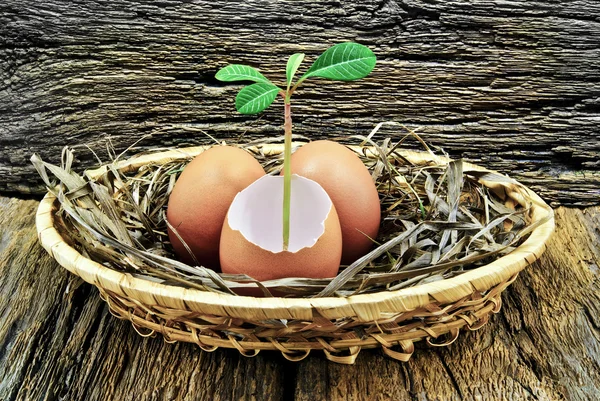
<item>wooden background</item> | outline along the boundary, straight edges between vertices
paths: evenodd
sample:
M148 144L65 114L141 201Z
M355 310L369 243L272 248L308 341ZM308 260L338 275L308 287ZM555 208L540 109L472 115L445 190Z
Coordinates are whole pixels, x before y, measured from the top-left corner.
M416 400L596 400L600 391L600 209L600 149L600 3L593 1L340 1L254 1L2 0L0 7L0 401L9 400ZM462 333L456 344L439 350L421 346L408 364L396 362L375 351L362 351L355 366L333 365L317 352L301 363L291 364L275 353L262 353L250 360L229 349L207 354L188 344L167 345L159 338L140 338L129 324L112 317L94 289L60 268L37 244L33 218L43 187L28 159L35 151L51 162L58 162L64 145L87 145L105 161L107 136L119 152L148 133L141 146L147 148L207 142L209 134L220 139L281 134L282 106L277 104L259 117L236 115L233 99L240 86L215 81L214 73L229 62L255 65L275 81L283 82L286 57L300 50L307 54L307 65L329 45L349 39L373 48L379 61L374 73L365 80L347 84L309 80L298 94L294 107L295 133L315 138L367 134L380 121L396 121L417 130L426 140L452 154L517 177L557 207L557 232L542 259L525 271L503 296L503 310L478 332ZM79 147L77 166L82 169L97 163L90 150ZM388 127L378 135L400 137L400 130Z
M315 401L319 400L470 401L528 400L551 401L596 401L600 392L600 231L600 206L584 209L557 208L557 230L541 260L523 271L515 282L503 294L501 312L479 331L461 333L456 343L446 348L430 348L418 343L416 352L407 364L387 358L380 350L362 350L354 366L338 365L327 361L323 354L314 352L302 362L290 363L277 352L262 352L254 358L242 357L237 350L220 350L206 354L194 344L165 344L161 337L141 338L129 323L112 317L95 289L64 270L38 245L33 219L38 201L0 198L0 401L59 400L105 401L110 400L222 400Z
M275 81L283 82L286 58L297 50L307 53L307 63L332 44L351 39L371 47L380 59L372 77L349 84L310 80L298 94L294 107L295 133L313 137L366 134L380 121L396 121L418 130L427 141L474 162L514 175L556 204L581 205L599 204L600 192L600 4L596 1L511 2L477 1L240 1L4 0L0 6L0 152L0 191L13 194L43 192L41 184L28 159L36 151L46 159L56 162L64 145L87 144L102 154L103 138L109 134L118 149L123 149L145 134L154 133L153 137L142 142L143 147L170 146L209 140L203 133L221 137L280 135L283 118L281 101L259 118L236 114L233 99L240 86L216 82L214 72L229 63L244 63L256 66ZM89 150L81 149L83 166L95 162ZM380 137L398 134L398 130L382 130Z

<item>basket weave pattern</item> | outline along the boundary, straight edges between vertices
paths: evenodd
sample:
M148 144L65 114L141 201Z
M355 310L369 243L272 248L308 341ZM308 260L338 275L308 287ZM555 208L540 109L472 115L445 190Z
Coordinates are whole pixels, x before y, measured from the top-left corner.
M194 343L204 350L211 352L221 347L238 349L244 356L255 356L262 350L279 350L287 360L298 361L308 356L311 350L322 350L331 361L349 364L353 363L362 348L381 347L386 355L405 362L409 360L414 350L414 342L424 340L431 346L445 346L454 342L458 337L460 329L477 330L487 323L491 313L498 313L501 306L501 292L516 279L517 275L483 293L477 292L454 303L443 305L435 303L371 323L361 322L351 318L332 320L317 316L311 321L293 321L286 324L202 314L157 306L151 307L100 289L101 298L107 302L113 315L120 319L131 321L139 335L146 337L160 333L167 343L179 341ZM348 351L350 355L339 355L341 351ZM356 333L360 327L361 337ZM393 350L399 346L401 350Z
M520 270L537 259L545 248L544 244L554 229L553 212L538 196L514 180L511 184L480 181L484 184L522 205L530 207L531 221L546 220L531 232L527 240L511 253L491 263L449 279L397 290L339 298L257 298L226 295L153 283L106 267L101 264L86 258L68 244L55 227L54 216L59 206L50 192L41 203L36 220L40 240L45 249L65 268L96 286L116 317L130 321L141 336L152 336L160 332L167 342L182 341L195 343L205 351L215 351L218 347L237 348L244 356L254 356L261 350L279 350L286 359L297 361L304 359L312 350L322 350L330 361L352 364L362 348L381 347L385 354L397 360L408 361L414 350L414 342L424 340L433 347L447 345L456 340L461 329L477 330L487 322L491 314L499 312L501 305L501 292L515 280ZM173 151L144 156L122 163L118 166L122 171L134 170L147 163L165 163L174 159L193 156L201 152L203 148L191 148L184 151ZM431 156L407 151L405 156L414 161L425 160ZM480 166L467 165L472 170L487 171ZM92 177L100 172L92 172L87 175ZM274 147L273 152L282 151Z

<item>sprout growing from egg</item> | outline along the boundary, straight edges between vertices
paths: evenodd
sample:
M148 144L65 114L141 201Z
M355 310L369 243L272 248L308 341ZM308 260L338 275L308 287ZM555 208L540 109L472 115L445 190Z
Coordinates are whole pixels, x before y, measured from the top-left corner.
M236 109L243 114L256 114L264 110L273 103L277 95L281 95L284 101L284 128L285 134L284 157L283 220L283 249L287 250L289 245L290 231L291 170L290 164L292 136L291 99L292 95L303 81L311 77L317 77L335 80L348 81L360 79L368 75L374 68L376 61L376 55L367 47L354 42L347 42L332 46L319 56L313 64L296 83L292 84L295 75L304 58L304 54L296 53L289 57L286 68L286 85L285 90L274 84L253 67L237 64L231 64L219 70L215 77L219 80L227 82L240 81L251 81L256 82L245 87L237 94L235 101Z

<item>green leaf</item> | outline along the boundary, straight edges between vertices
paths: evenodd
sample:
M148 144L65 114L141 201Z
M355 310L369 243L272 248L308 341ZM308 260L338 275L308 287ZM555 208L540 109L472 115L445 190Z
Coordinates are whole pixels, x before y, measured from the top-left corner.
M249 81L269 83L271 82L265 77L256 69L252 67L244 65L236 64L231 64L221 69L216 73L215 78L221 81L229 82L236 81Z
M299 66L303 60L305 55L302 53L296 53L289 57L286 68L287 84L288 88L290 87L291 83L296 72Z
M244 88L237 94L235 101L236 109L243 114L256 114L262 111L272 104L281 89L278 87L270 83L255 83Z
M373 69L376 63L376 56L368 47L352 42L336 44L324 52L314 63L301 79L303 80L309 77L319 77L337 80L349 81L362 78L369 74Z

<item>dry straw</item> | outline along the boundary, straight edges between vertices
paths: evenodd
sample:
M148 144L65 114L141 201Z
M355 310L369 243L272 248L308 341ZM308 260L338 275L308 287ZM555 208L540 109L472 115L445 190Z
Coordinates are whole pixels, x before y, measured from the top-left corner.
M289 360L301 360L313 349L322 349L330 361L352 364L361 348L381 347L388 356L405 361L412 355L414 341L425 340L432 345L445 345L455 340L461 328L479 329L501 305L500 293L515 279L519 271L539 257L554 227L553 212L535 193L508 177L459 160L436 156L425 144L427 152L400 151L404 138L393 144L390 138L376 144L371 137L353 137L359 145L351 146L371 172L379 190L383 214L381 232L373 251L351 264L343 267L334 279L289 278L259 283L247 276L220 274L198 266L190 266L175 260L167 236L165 212L169 194L181 169L195 156L205 150L205 146L142 154L125 161L115 161L81 176L72 171L73 153L69 148L64 150L62 167L51 165L34 156L32 160L49 189L36 214L40 243L62 266L96 286L116 317L130 320L141 335L163 334L166 341L191 341L208 351L221 347L235 348L249 357L263 349L278 350ZM276 139L239 145L256 157L269 173L278 173L282 163L283 146ZM258 286L266 295L261 298L236 296L236 289ZM273 289L286 297L269 297ZM48 170L59 180L58 184L49 179Z

